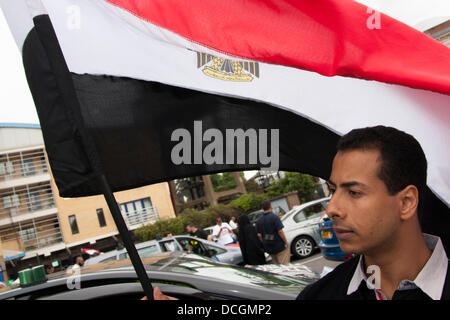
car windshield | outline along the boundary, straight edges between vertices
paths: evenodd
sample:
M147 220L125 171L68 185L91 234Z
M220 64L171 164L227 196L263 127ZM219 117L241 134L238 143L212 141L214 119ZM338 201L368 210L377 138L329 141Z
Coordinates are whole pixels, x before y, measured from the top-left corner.
M166 272L173 274L177 273L193 275L203 278L221 279L231 282L270 289L284 293L293 294L298 294L308 285L318 280L318 277L312 277L309 273L305 272L304 276L301 275L294 277L226 264L207 258L193 254L188 254L178 251L156 254L142 259L142 260L147 271ZM81 268L81 273L85 275L91 273L118 270L134 270L129 259L97 263L97 264L86 266ZM63 272L59 272L48 276L49 280L70 276L70 274Z
M179 273L195 275L201 277L206 277L218 279L226 279L227 281L254 286L262 287L286 293L297 294L307 285L317 280L305 274L304 277L295 278L273 273L265 272L248 268L235 266L227 264L219 263L213 260L195 256L180 253L176 259L172 255L168 258L155 261L151 264L146 264L146 269L150 271L162 271L174 273Z

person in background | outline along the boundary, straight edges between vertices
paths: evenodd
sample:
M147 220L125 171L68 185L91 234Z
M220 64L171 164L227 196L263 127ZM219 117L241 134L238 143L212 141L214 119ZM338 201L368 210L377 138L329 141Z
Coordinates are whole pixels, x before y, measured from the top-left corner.
M232 216L229 222L230 227L231 227L233 232L232 236L235 237L236 240L238 240L238 232L239 234L237 220L235 216Z
M240 216L238 221L239 237L240 241L239 243L245 265L258 265L265 264L266 262L264 253L264 249L262 243L258 237L255 227L250 223L248 216L244 214Z
M46 274L50 274L54 273L54 267L50 264L46 264L45 266L45 270Z
M71 274L80 270L80 269L84 264L84 258L83 260L82 256L77 256L75 260L75 264L69 267L68 268L66 272L70 274Z
M206 240L208 240L208 236L207 232L202 229L195 227L195 225L191 223L192 224L188 224L186 227L187 232L193 237L197 237Z
M75 265L79 266L77 267L82 267L84 264L84 258L83 260L82 256L78 256L75 261Z
M173 241L168 241L164 242L164 247L169 251L175 251L176 249L175 244L175 240L171 240ZM164 238L162 239L169 239L173 237L173 235L170 231L166 231L164 234Z
M170 231L166 231L164 235L164 239L170 238L174 236L173 235Z
M217 224L213 229L213 235L218 239L218 243L222 245L233 244L231 243L236 243L236 240L230 235L233 233L232 229L228 223L223 223L221 218L220 217L216 220Z
M272 212L272 207L270 201L267 200L262 202L262 207L264 214L257 220L256 225L258 236L263 244L265 251L271 255L274 264L290 264L290 249L283 230L284 227L279 217Z

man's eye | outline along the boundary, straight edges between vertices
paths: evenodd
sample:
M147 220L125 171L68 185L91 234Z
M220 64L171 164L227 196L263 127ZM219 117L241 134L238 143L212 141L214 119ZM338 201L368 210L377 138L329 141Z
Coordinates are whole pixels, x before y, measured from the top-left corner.
M357 197L361 195L361 193L357 191L349 190L349 194L354 197Z
M335 193L336 190L332 188L329 188L329 191L331 195Z

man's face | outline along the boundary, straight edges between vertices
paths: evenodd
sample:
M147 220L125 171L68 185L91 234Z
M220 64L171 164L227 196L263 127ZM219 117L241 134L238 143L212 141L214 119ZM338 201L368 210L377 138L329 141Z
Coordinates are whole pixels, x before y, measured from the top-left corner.
M220 227L222 224L222 220L217 220L217 223Z
M379 150L357 150L353 151L338 152L334 159L329 184L333 194L326 213L333 219L333 228L339 240L341 248L345 253L372 254L389 247L395 238L400 221L399 213L399 202L396 196L390 195L385 184L377 175L381 161Z
M186 229L188 233L191 233L191 227L190 226L186 226Z

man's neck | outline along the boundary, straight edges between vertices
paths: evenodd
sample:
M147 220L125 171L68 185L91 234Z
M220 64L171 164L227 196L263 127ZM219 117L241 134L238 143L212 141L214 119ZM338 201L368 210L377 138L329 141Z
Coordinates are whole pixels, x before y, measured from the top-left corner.
M389 247L371 254L364 254L364 266L367 270L367 266L374 265L380 268L381 291L390 299L402 280L407 280L414 281L427 262L433 252L428 248L421 233L416 233L406 237L397 237L389 246Z

